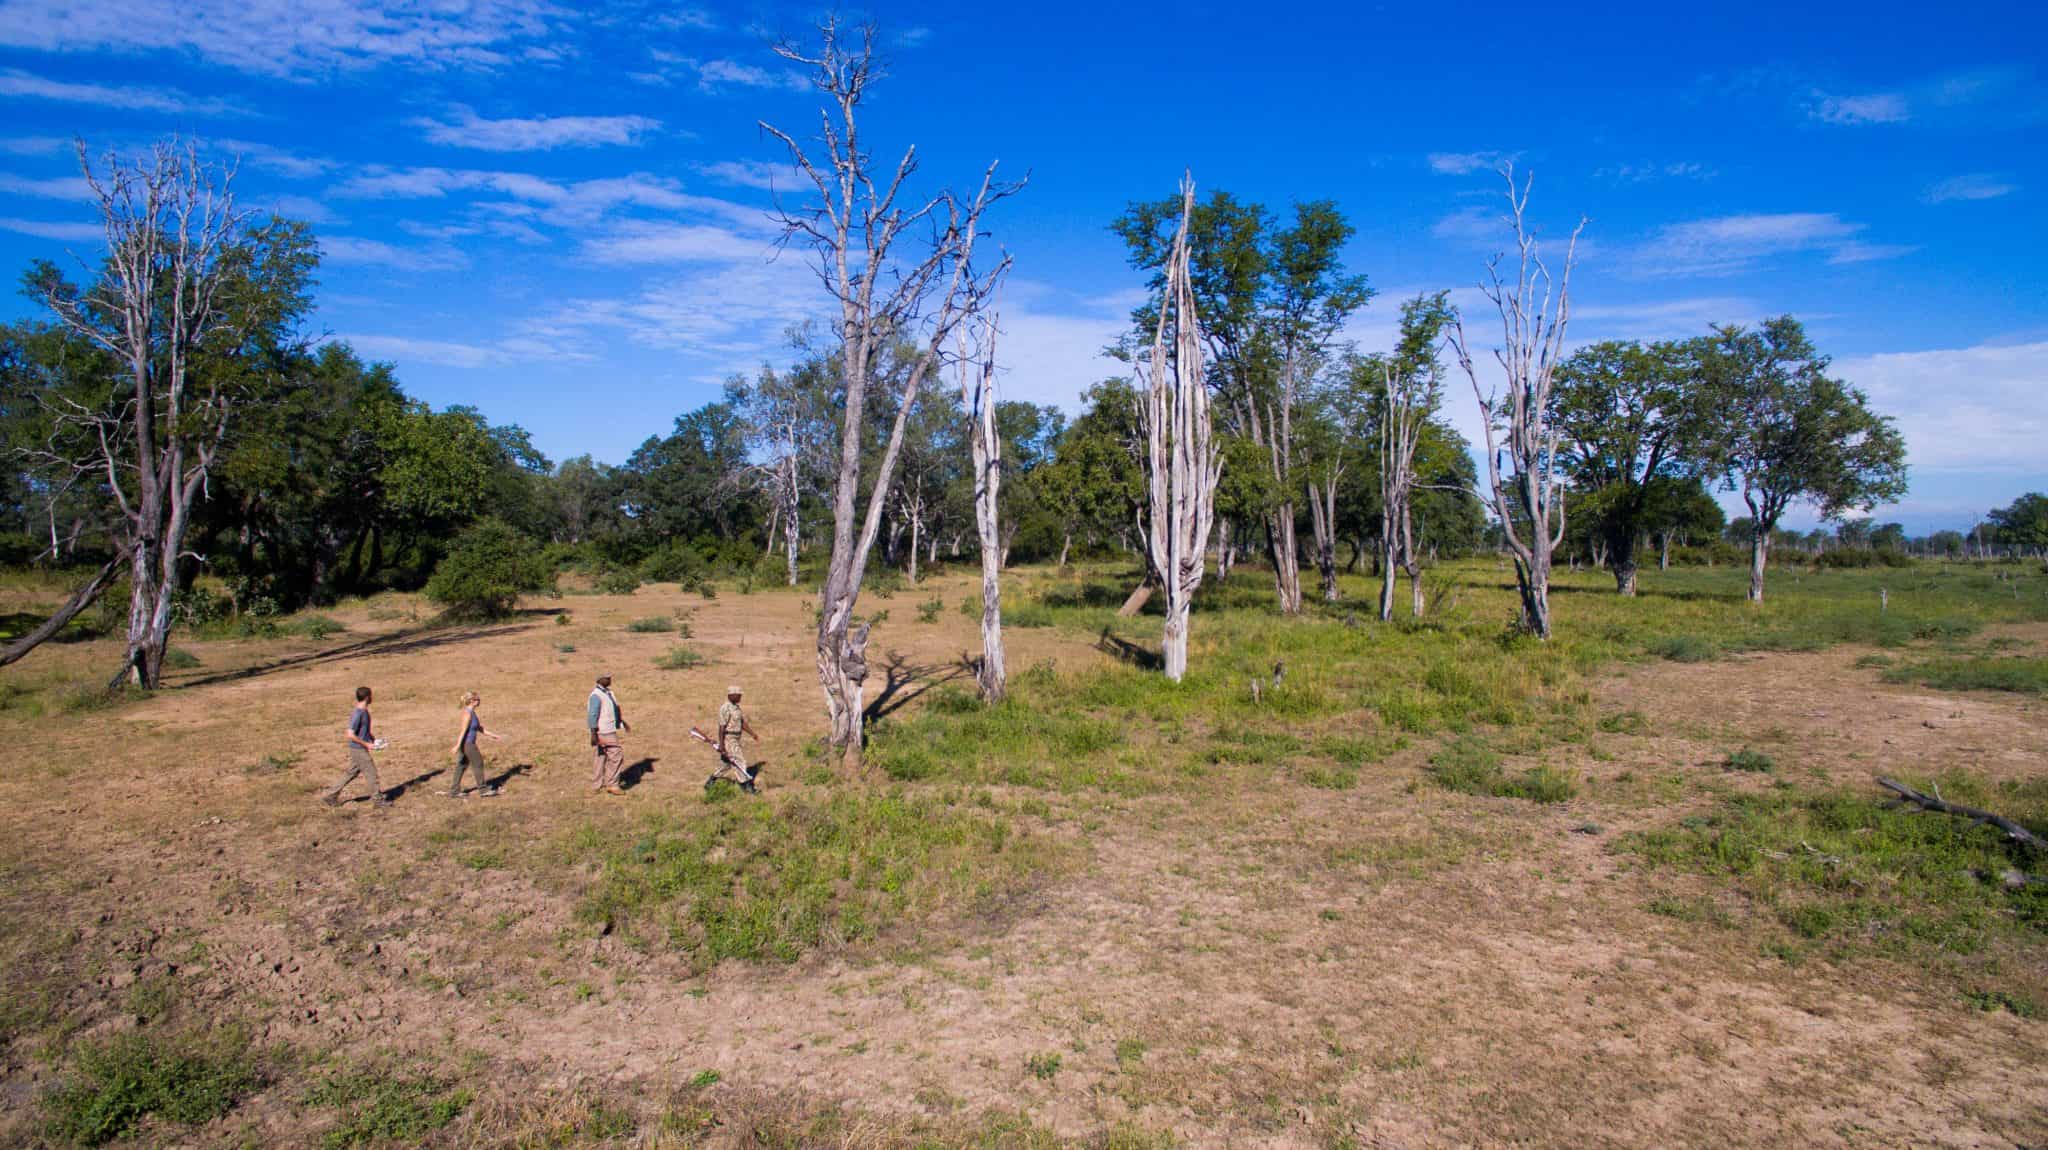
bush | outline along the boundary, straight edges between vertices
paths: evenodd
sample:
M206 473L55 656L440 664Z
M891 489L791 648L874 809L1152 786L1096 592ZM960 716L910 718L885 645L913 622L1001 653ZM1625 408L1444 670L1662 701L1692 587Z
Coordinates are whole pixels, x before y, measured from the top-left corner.
M1874 567L1903 568L1912 566L1913 560L1904 553L1894 549L1872 549L1843 548L1823 552L1813 557L1812 566L1818 570L1865 569Z
M944 606L943 601L940 597L935 596L920 604L918 608L919 621L926 624L935 623Z
M522 593L553 591L556 576L532 541L502 521L493 519L482 522L465 534L436 568L425 589L426 597L447 607L457 617L500 618L510 614Z
M1759 773L1772 771L1775 765L1774 760L1767 754L1746 747L1726 756L1721 765L1724 769L1738 771Z
M672 618L666 616L636 618L627 624L625 629L632 633L663 633L669 631L673 624Z
M333 1076L315 1088L307 1099L312 1105L342 1109L343 1119L326 1134L324 1145L332 1149L396 1142L417 1145L429 1132L448 1125L470 1105L471 1093L429 1076L410 1077L360 1071Z
M641 584L641 578L633 569L621 567L610 567L600 572L595 582L596 591L609 595L632 595Z
M702 654L687 646L676 645L654 660L655 666L661 670L680 670L694 668L705 664L707 660Z
M75 1070L64 1077L45 1099L53 1135L93 1147L125 1136L151 1114L184 1125L199 1125L224 1114L260 1082L244 1036L237 1031L211 1036L160 1037L154 1034L130 1033L77 1049Z
M691 545L670 543L650 554L639 565L640 576L649 582L675 582L687 590L694 589L710 575L712 564L698 549Z

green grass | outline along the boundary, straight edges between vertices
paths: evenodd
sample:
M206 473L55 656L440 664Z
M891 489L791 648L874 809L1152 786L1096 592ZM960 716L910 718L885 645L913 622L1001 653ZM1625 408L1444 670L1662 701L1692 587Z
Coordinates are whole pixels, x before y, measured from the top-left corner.
M1057 1075L1062 1065L1062 1056L1056 1052L1028 1055L1025 1061L1025 1069L1031 1076L1045 1082L1051 1082Z
M1943 690L1984 690L2048 696L2048 657L1968 657L1916 663L1887 670L1882 677L1888 682L1917 684Z
M1499 755L1473 737L1459 737L1433 754L1426 772L1431 781L1443 789L1466 794L1524 799L1547 804L1564 802L1575 796L1578 787L1573 779L1546 764L1540 764L1513 776L1506 773Z
M948 912L969 913L998 904L1043 880L1057 865L1059 854L1048 841L1014 830L1008 818L960 795L867 791L790 796L778 804L722 803L697 807L688 816L650 815L628 834L586 826L571 839L572 856L597 865L598 877L582 898L577 915L586 923L619 925L646 943L671 946L705 967L722 959L791 962L809 950L869 941L894 924Z
M1672 827L1626 836L1616 848L1655 868L1665 867L1728 877L1762 915L1783 927L1782 941L1795 954L1804 943L1972 954L2001 932L2035 939L2048 930L2048 885L2040 882L2047 860L2020 856L1995 832L1960 819L1914 813L1884 802L1873 790L1781 791L1730 796L1709 814L1688 817ZM1941 792L1952 800L1998 810L2037 828L2048 827L2048 779L1988 786L1965 776L1940 779ZM2002 880L2010 869L2034 876L2035 883L2014 890Z
M92 1147L133 1134L149 1117L190 1126L223 1116L262 1081L245 1034L235 1029L210 1034L161 1035L140 1031L78 1046L72 1051L72 1064L44 1100L51 1135Z
M1646 650L1650 653L1671 661L1685 663L1696 663L1712 661L1720 655L1719 647L1712 639L1693 634L1679 634L1659 638L1646 645Z
M654 660L655 667L660 670L684 670L704 665L709 661L704 655L689 646L678 644L670 648Z
M666 633L673 628L673 619L668 616L654 616L634 619L626 625L625 630L632 633Z
M426 1135L450 1124L470 1106L471 1093L435 1076L358 1069L335 1073L315 1086L305 1098L310 1106L340 1110L340 1120L323 1135L323 1146L335 1150L359 1146L417 1143Z
M1776 762L1768 754L1745 747L1726 756L1720 765L1727 770L1762 773L1774 771Z

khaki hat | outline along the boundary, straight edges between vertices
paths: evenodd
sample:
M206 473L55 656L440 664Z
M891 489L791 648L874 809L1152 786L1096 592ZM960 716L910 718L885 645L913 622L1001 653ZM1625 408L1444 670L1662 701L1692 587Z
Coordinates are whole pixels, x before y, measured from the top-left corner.
M738 695L743 693L742 688L736 684L729 684L726 690L726 695Z

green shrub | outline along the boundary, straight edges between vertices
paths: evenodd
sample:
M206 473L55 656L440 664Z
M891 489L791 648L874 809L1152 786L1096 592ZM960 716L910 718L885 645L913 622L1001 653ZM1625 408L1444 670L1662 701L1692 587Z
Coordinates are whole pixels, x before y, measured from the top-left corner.
M654 664L659 670L681 670L694 668L705 664L709 661L699 652L685 645L677 644L655 659Z
M936 623L944 605L941 597L934 596L919 605L918 610L919 621L927 624Z
M1771 772L1775 766L1774 760L1767 754L1745 747L1726 756L1721 765L1724 769L1745 772Z
M1056 1052L1028 1055L1025 1062L1025 1068L1031 1076L1040 1080L1050 1082L1057 1076L1062 1064L1062 1056Z
M244 1033L224 1031L211 1035L162 1036L138 1032L80 1046L74 1051L74 1066L44 1098L51 1132L58 1137L93 1147L126 1136L150 1115L185 1125L198 1125L222 1116L261 1081Z
M435 570L425 589L428 598L447 607L452 615L479 618L500 618L510 614L521 594L554 590L556 576L532 541L501 520L491 519L478 524L463 536Z
M632 595L641 584L641 578L634 570L624 567L608 567L599 573L595 581L595 589L600 593L608 595Z
M202 665L198 658L182 648L168 648L165 652L162 662L163 668L180 670L196 668Z
M673 625L673 620L667 616L640 617L626 624L625 630L634 633L663 633L669 631Z

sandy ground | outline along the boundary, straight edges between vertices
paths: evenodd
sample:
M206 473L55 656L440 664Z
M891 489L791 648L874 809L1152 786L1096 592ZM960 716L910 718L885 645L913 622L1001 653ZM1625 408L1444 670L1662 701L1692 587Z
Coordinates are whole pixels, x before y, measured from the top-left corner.
M1220 802L1182 794L1056 801L1045 830L1080 845L1087 864L996 919L942 923L858 952L813 955L790 967L725 965L705 976L577 924L555 855L561 835L587 821L624 832L641 812L694 806L708 763L686 728L709 723L727 681L745 685L770 793L799 789L803 746L822 726L803 600L783 592L705 600L664 587L625 597L572 596L506 624L445 632L353 608L334 638L187 645L203 662L157 698L115 711L47 721L0 713L8 953L62 994L62 1013L84 1034L123 1028L122 989L170 968L188 995L258 1019L265 1040L342 1053L472 1051L509 1084L659 1095L709 1068L734 1087L799 1091L879 1112L944 1115L1008 1109L1075 1137L1127 1120L1198 1146L2027 1146L2048 1143L2048 1023L1970 1009L1915 968L1878 959L1786 966L1740 933L1650 915L1649 898L1699 881L1629 867L1614 837L1675 817L1614 781L1638 774L1704 772L1734 745L1767 746L1791 775L1857 783L1891 768L2037 777L2048 764L2048 712L2036 701L1885 686L1850 650L1622 668L1596 690L1602 713L1639 712L1645 734L1606 736L1559 759L1594 780L1587 797L1558 807L1416 792L1420 748L1369 768L1352 791L1252 785ZM952 674L977 642L954 579L937 624L914 621L924 590L897 594L876 646L901 654L897 702ZM406 787L391 811L314 803L342 765L339 735L357 683L375 686L385 784ZM635 784L625 799L589 796L583 701L596 671L608 669L634 729L625 746ZM503 797L453 803L440 798L461 692L474 687L507 743L487 746ZM318 1135L282 1086L196 1138L292 1144ZM33 1099L52 1073L29 1041L0 1052L0 1141L33 1135ZM1012 669L1049 659L1065 670L1104 658L1071 632L1012 631ZM625 633L628 619L686 612L706 667L655 671L675 635ZM503 867L467 870L446 844L480 830L514 850ZM78 645L50 655L83 666L107 653ZM1030 1074L1027 1057L1060 1054L1056 1075Z

